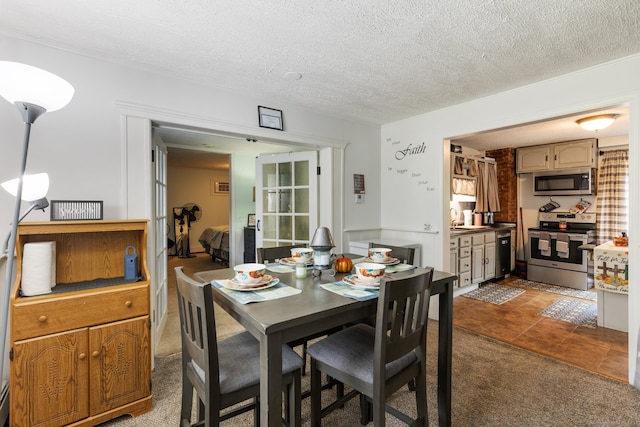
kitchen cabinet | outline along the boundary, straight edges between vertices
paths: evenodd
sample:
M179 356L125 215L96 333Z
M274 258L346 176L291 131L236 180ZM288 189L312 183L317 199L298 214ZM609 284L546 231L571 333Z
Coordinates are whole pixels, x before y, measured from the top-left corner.
M597 168L597 139L586 139L560 143L518 148L517 150L516 173L522 173L577 168L582 167Z
M119 221L78 221L21 223L18 228L16 255L17 276L11 296L10 389L11 403L10 420L12 426L60 426L72 423L76 426L95 425L125 414L136 416L152 410L151 384L150 295L150 281L146 261L147 224L144 220ZM56 242L56 285L51 293L27 297L20 294L24 245L29 242ZM137 279L124 280L125 250L129 245L137 248Z
M472 235L471 258L471 283L474 284L482 283L495 277L495 232L489 232L487 233L480 233Z
M471 283L471 236L467 235L450 238L450 271L458 276L458 280L454 281L454 286L458 288L470 285Z

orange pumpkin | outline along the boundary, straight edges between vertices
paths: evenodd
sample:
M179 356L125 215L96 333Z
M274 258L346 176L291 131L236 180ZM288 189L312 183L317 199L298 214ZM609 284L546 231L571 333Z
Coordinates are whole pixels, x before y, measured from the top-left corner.
M352 269L353 266L352 261L350 258L342 256L336 259L334 267L336 272L341 273L349 273Z

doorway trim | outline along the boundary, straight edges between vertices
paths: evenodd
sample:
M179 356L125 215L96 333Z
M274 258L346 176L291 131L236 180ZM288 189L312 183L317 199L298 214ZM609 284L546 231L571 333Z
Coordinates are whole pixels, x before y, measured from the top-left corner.
M229 136L258 139L262 142L302 147L319 152L319 166L324 172L320 175L321 197L324 201L319 210L319 224L340 232L334 234L334 240L337 247L342 247L344 223L344 190L345 186L344 169L344 151L349 141L265 129L231 123L219 122L200 116L117 100L116 106L121 122L122 171L122 213L125 218L149 218L151 224L147 237L147 248L155 246L156 231L153 224L152 188L152 128L154 124L167 124L188 129L199 129ZM230 212L231 240L232 247L236 247L240 238L242 226L232 225L233 212ZM151 275L151 293L155 292L155 260L149 257L150 251L147 251L147 262ZM233 211L234 194L232 190L230 203ZM322 198L324 194L332 194L339 197ZM155 309L151 300L151 309L153 314Z

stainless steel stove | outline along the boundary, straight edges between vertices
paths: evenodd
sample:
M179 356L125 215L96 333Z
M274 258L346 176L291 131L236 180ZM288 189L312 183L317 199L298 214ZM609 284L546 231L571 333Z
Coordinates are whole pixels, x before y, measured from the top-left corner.
M538 227L529 228L529 246L527 276L529 280L559 285L581 290L586 290L593 286L593 282L588 280L589 259L588 244L595 243L596 213L575 214L567 212L539 212Z

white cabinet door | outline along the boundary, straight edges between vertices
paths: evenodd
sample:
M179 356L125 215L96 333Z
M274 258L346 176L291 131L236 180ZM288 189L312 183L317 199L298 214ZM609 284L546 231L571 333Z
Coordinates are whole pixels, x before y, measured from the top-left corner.
M569 143L557 144L554 147L553 167L556 169L561 169L583 167L596 167L596 153L597 145L593 139L589 139L590 140L577 141Z
M484 281L489 280L495 277L496 262L495 253L496 247L495 243L485 243L485 262Z
M484 278L484 267L485 259L484 248L484 244L482 245L475 245L472 247L471 262L471 283L475 284L483 282Z
M517 150L517 165L516 169L517 173L522 173L546 170L550 169L551 150L551 146L547 145L538 146L519 148Z

